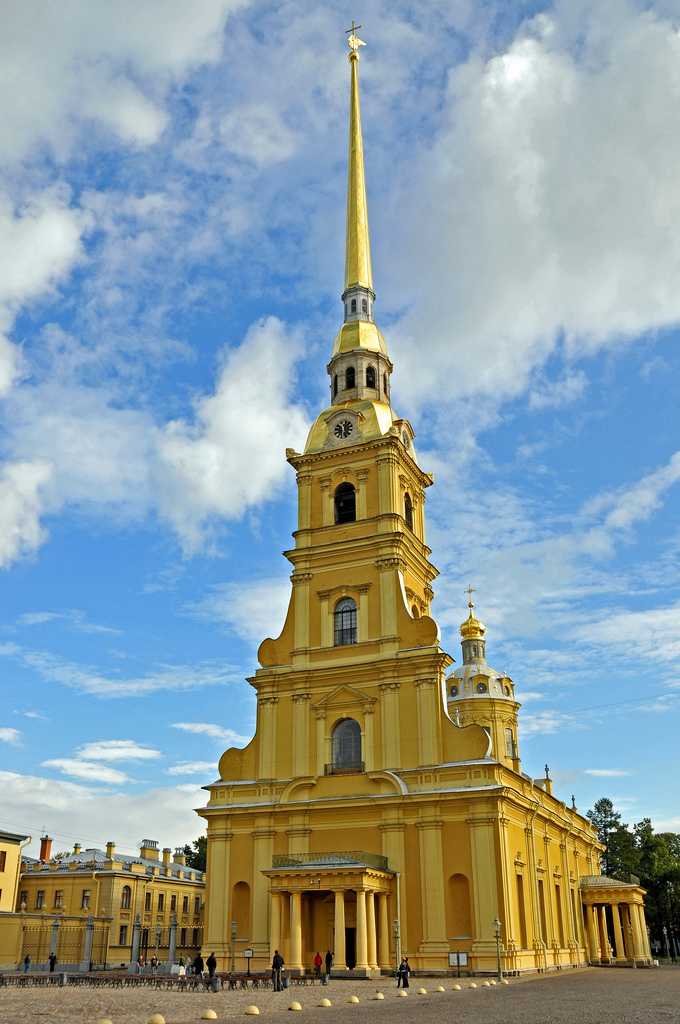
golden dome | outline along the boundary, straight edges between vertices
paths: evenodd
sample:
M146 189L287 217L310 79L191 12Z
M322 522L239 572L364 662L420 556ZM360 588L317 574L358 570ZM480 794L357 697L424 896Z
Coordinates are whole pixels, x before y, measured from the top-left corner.
M473 604L471 595L474 592L470 586L467 591L470 598L468 606L470 610L468 619L460 625L460 633L463 639L482 639L486 629L485 624L473 616Z

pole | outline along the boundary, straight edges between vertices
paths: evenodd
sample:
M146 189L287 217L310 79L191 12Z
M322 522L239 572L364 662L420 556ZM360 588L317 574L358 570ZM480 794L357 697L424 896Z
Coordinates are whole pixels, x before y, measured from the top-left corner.
M497 956L497 979L500 983L503 979L501 962L500 943L500 935L496 934Z
M235 972L235 948L237 929L237 925L234 920L231 925L232 948L231 965L231 973L234 974Z

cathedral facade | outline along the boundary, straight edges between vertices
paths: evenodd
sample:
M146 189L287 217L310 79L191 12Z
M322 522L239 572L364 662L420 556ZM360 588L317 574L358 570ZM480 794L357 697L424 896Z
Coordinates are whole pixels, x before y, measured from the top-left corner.
M461 627L462 664L454 670L430 611L436 573L425 539L425 495L434 478L418 465L412 425L393 410L390 391L391 360L375 321L357 71L359 39L350 36L351 104L343 326L334 341L329 365L330 404L316 419L303 452L286 451L298 478L298 522L293 549L285 553L293 567L291 600L282 633L259 646L259 668L249 681L257 692L257 728L248 747L225 751L206 808L208 850L205 948L216 952L220 969L245 968L244 949L252 950L252 968L264 971L278 948L292 973L310 969L316 951L334 953L334 972L371 976L407 955L412 968L443 971L461 957L472 971L496 971L498 933L504 971L537 970L591 962L650 963L640 888L600 877L598 840L587 819L552 795L550 779L533 780L521 770L517 734L518 703L511 677L486 665L485 626L470 612Z

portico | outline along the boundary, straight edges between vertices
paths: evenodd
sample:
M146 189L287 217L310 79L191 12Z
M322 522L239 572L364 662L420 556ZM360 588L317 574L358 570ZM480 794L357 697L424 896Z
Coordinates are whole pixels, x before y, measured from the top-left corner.
M334 973L351 971L354 976L368 977L379 976L381 968L389 968L391 964L390 943L390 901L393 897L394 875L387 867L387 858L359 853L348 855L330 854L274 856L274 867L263 871L270 881L270 958L279 948L291 973L302 972L312 964L316 951L324 957L327 949L334 953ZM376 866L364 862L371 860Z
M622 882L603 875L591 875L580 878L580 891L586 928L589 958L590 963L608 964L618 966L651 965L652 959L645 923L643 898L645 891L634 882ZM612 933L614 940L613 947L609 939ZM611 933L609 927L610 920L612 927Z

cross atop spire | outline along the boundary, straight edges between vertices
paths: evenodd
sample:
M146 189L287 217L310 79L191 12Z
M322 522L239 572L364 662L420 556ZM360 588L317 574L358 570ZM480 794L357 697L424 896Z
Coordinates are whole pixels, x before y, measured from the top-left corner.
M469 585L466 591L469 597L469 601L468 606L470 608L470 612L472 615L472 610L474 606L472 599L472 594L477 591Z
M367 44L355 34L357 29L361 29L362 25L356 26L354 20L353 20L351 29L345 30L346 34L350 33L348 40L348 44L353 51L357 50L359 46ZM358 53L357 58L358 60Z

